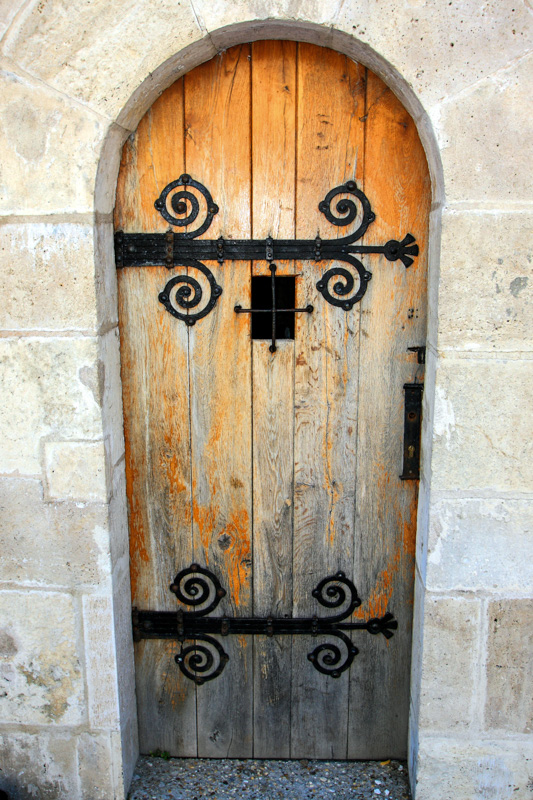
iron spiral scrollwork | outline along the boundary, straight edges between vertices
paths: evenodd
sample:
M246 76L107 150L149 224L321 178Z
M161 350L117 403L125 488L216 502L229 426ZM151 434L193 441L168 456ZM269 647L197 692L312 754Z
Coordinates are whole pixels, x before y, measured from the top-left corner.
M311 594L321 606L337 612L324 617L296 618L215 617L209 616L227 594L217 577L205 568L194 563L178 573L169 588L181 605L193 609L189 611L180 607L177 612L133 610L133 628L134 640L160 638L180 641L181 647L174 660L184 676L200 685L217 677L222 673L229 658L217 636L240 635L260 635L268 637L284 635L306 635L323 640L308 655L308 660L320 673L337 679L349 668L359 651L348 635L349 631L364 630L373 635L383 634L389 640L397 627L397 621L389 611L383 617L350 622L350 618L361 602L354 584L340 571L321 580Z
M158 298L170 314L191 326L211 312L223 290L217 283L212 272L202 262L195 258L179 258L179 265L174 257L174 239L188 240L195 239L207 230L219 209L206 187L187 174L182 174L178 179L168 184L154 203L155 207L166 221L177 227L189 227L194 225L198 218L203 219L200 225L190 230L167 234L168 250L166 261L168 268L177 265L195 270L205 276L209 295L206 302L199 308L205 293L199 280L190 274L174 276L167 283Z
M222 290L203 261L217 261L221 266L226 261L267 261L271 266L274 261L297 260L342 262L346 266L335 265L326 271L315 286L328 303L348 311L363 298L372 275L357 256L382 253L391 263L399 259L408 269L418 254L418 246L410 232L400 241L392 239L382 245L362 245L358 243L376 217L369 200L353 179L330 190L317 207L332 225L339 227L356 226L352 233L340 238L332 239L286 240L268 238L263 240L209 239L200 238L209 228L219 209L207 188L188 174L184 174L165 187L155 202L156 209L172 227L185 229L165 233L133 234L117 231L115 235L116 268L165 264L169 270L179 265L198 272L196 277L188 274L173 277L159 294L159 299L169 313L191 326L214 308Z
M174 658L181 671L185 676L199 685L207 681L213 680L220 675L229 659L228 655L218 641L212 637L207 635L197 634L194 643L181 648L180 652Z
M206 277L210 290L210 295L207 302L199 311L191 313L191 309L196 308L200 303L204 294L201 284L193 277L189 275L180 275L172 277L158 296L159 301L164 305L168 312L177 318L183 320L188 326L192 326L200 319L204 317L211 311L222 292L222 288L218 285L212 273L206 266L196 259L188 259L182 266L190 267L199 271Z
M177 233L176 236L183 239L193 239L198 237L210 227L213 217L219 210L207 188L187 174L182 174L177 180L173 181L166 186L154 203L155 207L163 217L167 221L173 226L183 227L192 225L197 219L200 212L200 203L196 194L192 193L191 189L195 189L203 199L205 207L205 218L203 222L198 228L188 231Z
M184 613L181 609L178 613L178 638L182 643L181 651L175 656L175 661L184 675L199 685L220 675L229 659L220 643L211 636L199 633L195 634L193 643L184 647L183 643L186 638L184 625ZM196 616L206 616L216 608L226 594L215 574L194 563L189 567L179 572L170 586L170 591L174 593L178 601L184 605L193 607Z
M343 607L342 611L336 615L327 617L327 622L332 626L334 622L339 622L351 616L354 610L361 605L361 600L353 583L347 578L343 572L338 572L335 576L331 576L322 580L312 592L312 596L323 606L330 609ZM348 636L341 630L332 627L328 632L328 636L334 636L343 644L341 648L337 643L329 642L320 644L307 656L309 660L318 671L334 678L340 677L341 673L348 669L359 651Z

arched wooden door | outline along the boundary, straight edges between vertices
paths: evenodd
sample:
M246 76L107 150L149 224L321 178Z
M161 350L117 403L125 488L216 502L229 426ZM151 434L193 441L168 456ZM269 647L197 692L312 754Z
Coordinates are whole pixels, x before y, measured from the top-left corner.
M412 119L380 78L341 54L309 44L267 41L234 47L182 77L158 99L124 147L115 214L133 604L141 751L166 750L174 756L355 758L403 757L406 753L417 492L419 400L424 361L414 348L424 346L429 179L425 157ZM272 302L277 308L300 309L277 313L275 351L272 336ZM209 608L194 605L210 587Z

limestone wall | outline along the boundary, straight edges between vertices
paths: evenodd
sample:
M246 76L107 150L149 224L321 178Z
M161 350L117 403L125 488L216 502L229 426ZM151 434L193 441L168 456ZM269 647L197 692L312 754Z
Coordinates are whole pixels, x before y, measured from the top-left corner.
M434 180L428 351L412 693L411 770L418 800L530 799L533 770L531 667L533 559L533 464L530 423L533 394L531 187L531 3L527 0L243 0L11 0L0 3L0 281L0 354L2 381L0 432L0 786L20 798L103 800L124 798L136 756L136 739L116 298L111 217L121 144L159 93L182 73L229 45L258 38L297 38L336 48L367 64L385 79L417 120Z

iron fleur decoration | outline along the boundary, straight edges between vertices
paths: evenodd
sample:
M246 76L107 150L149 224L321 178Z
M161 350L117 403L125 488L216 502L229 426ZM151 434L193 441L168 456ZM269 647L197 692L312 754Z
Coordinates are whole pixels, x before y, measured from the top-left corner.
M188 228L196 223L202 209L201 224L192 230L176 231L170 229L165 233L125 233L118 230L115 235L115 256L117 268L165 265L169 269L184 267L204 275L204 286L190 274L181 274L171 278L159 295L159 300L170 314L191 326L204 317L213 309L222 292L211 271L205 266L204 261L217 261L222 265L225 261L244 260L265 260L269 263L273 282L276 260L338 261L348 265L351 269L336 265L326 271L316 284L317 290L328 303L348 311L363 298L372 275L356 256L368 254L382 254L391 262L399 260L409 268L420 250L409 232L401 241L391 239L383 245L356 245L376 217L366 196L352 180L332 189L317 207L331 224L344 227L358 221L357 229L345 237L334 239L271 239L199 239L209 228L219 209L207 188L187 174L183 174L164 188L154 205L163 218L173 227ZM286 309L295 312L313 312L312 305L302 309ZM254 311L235 306L237 313Z
M340 571L321 580L311 594L321 606L338 612L325 617L287 618L214 617L209 616L227 594L217 577L205 568L194 563L178 573L170 586L170 590L182 605L192 607L194 611L145 611L134 608L132 614L134 640L149 639L175 639L182 647L174 658L182 674L199 685L216 678L221 674L229 658L222 645L213 635L263 635L268 637L284 635L306 635L335 641L322 641L306 656L314 668L325 675L336 678L349 668L359 651L346 632L363 629L373 635L382 634L389 640L398 624L392 613L388 612L382 617L354 622L348 620L361 603L355 585Z

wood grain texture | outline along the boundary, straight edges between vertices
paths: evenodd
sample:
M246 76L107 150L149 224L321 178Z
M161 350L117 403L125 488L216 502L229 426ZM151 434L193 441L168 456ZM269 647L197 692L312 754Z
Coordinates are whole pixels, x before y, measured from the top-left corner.
M357 407L357 342L359 307L355 307L349 314L324 302L317 294L316 282L330 265L300 262L297 305L314 304L317 313L298 317L297 328L295 386L295 428L294 591L294 616L327 615L327 611L310 594L321 579L340 570L350 574L353 560L353 501L355 489L355 438ZM297 236L301 238L333 238L347 233L346 229L333 227L318 210L318 204L331 189L348 179L355 179L362 170L363 134L364 70L341 55L326 51L319 54L314 46L298 44ZM346 757L348 693L348 674L337 680L317 672L307 660L307 654L320 642L295 636L293 647L293 686L291 756L302 757L312 751L317 758L342 758Z
M292 616L293 440L294 340L279 341L276 354L269 353L269 341L254 341L252 350L253 372L252 395L253 413L253 604L255 616ZM252 169L253 183L252 216L254 238L294 238L295 179L296 43L272 41L255 43L252 47ZM289 637L270 638L259 636L254 638L254 757L290 757L291 681L291 641ZM278 275L294 275L294 262L277 262ZM270 275L267 262L253 262L253 275Z
M171 275L184 274L184 267L119 270L119 302L133 598L138 607L163 610L177 607L167 586L177 570L196 560L216 573L228 594L214 613L243 616L325 616L329 613L310 594L321 578L341 570L353 578L363 602L356 619L393 611L400 625L391 641L357 632L352 637L360 652L349 671L336 680L317 673L306 657L323 640L304 637L227 637L221 642L231 659L220 677L197 688L180 673L172 660L179 644L147 641L136 644L137 686L142 752L163 749L174 755L214 757L375 758L406 755L417 483L400 481L403 439L403 383L423 380L423 370L407 347L424 344L429 180L425 158L413 121L387 87L374 75L340 54L311 45L288 42L260 42L231 48L174 83L153 106L125 145L117 190L116 227L127 231L166 231L167 224L152 206L164 186L185 171L207 186L220 209L204 238L343 237L355 227L333 227L317 207L329 190L351 178L365 191L377 216L363 242L379 244L413 233L421 252L409 270L380 256L362 257L373 276L364 299L348 312L328 304L316 290L316 282L333 263L278 262L278 275L296 275L296 306L314 305L315 313L296 315L295 340L280 341L274 355L265 341L250 341L250 316L234 314L234 305L250 306L251 275L269 275L267 262L206 262L224 291L213 311L190 329L167 313L156 297Z
M348 754L350 758L406 757L415 540L418 483L401 480L403 444L403 383L423 380L423 370L407 347L425 344L426 312L427 225L430 197L426 160L413 121L390 90L375 76L368 72L364 188L377 215L366 236L365 243L382 243L392 238L400 240L409 232L416 237L421 253L410 268L374 256L371 263L373 277L363 303L361 319L356 520L356 548L353 572L363 603L356 616L377 616L391 610L398 620L398 631L388 643L381 637L365 637L350 681L350 732Z
M122 379L125 416L126 471L130 534L130 563L133 604L146 609L175 609L175 601L168 587L178 569L192 561L191 508L191 458L190 454L187 328L177 325L156 298L170 276L162 266L118 271ZM169 181L184 170L183 133L183 82L179 81L170 88L168 96L157 101L124 147L117 191L115 226L126 231L164 230L166 226L153 207L154 199ZM146 753L158 747L173 753L196 755L196 692L193 684L186 685L175 668L168 668L169 654L161 643L138 643L136 647L136 674L141 750ZM164 667L165 681L158 677Z
M211 313L190 330L190 376L194 553L196 561L214 571L228 592L217 611L222 614L248 616L252 614L252 574L251 353L248 317L234 313L234 304L239 302L246 307L250 302L250 262L207 263L223 291L215 313ZM220 209L205 237L245 238L251 235L250 47L246 45L231 49L185 76L186 170L207 186ZM204 685L198 693L198 750L201 757L251 756L253 751L253 642L246 637L228 637L223 643L230 660L220 678Z

